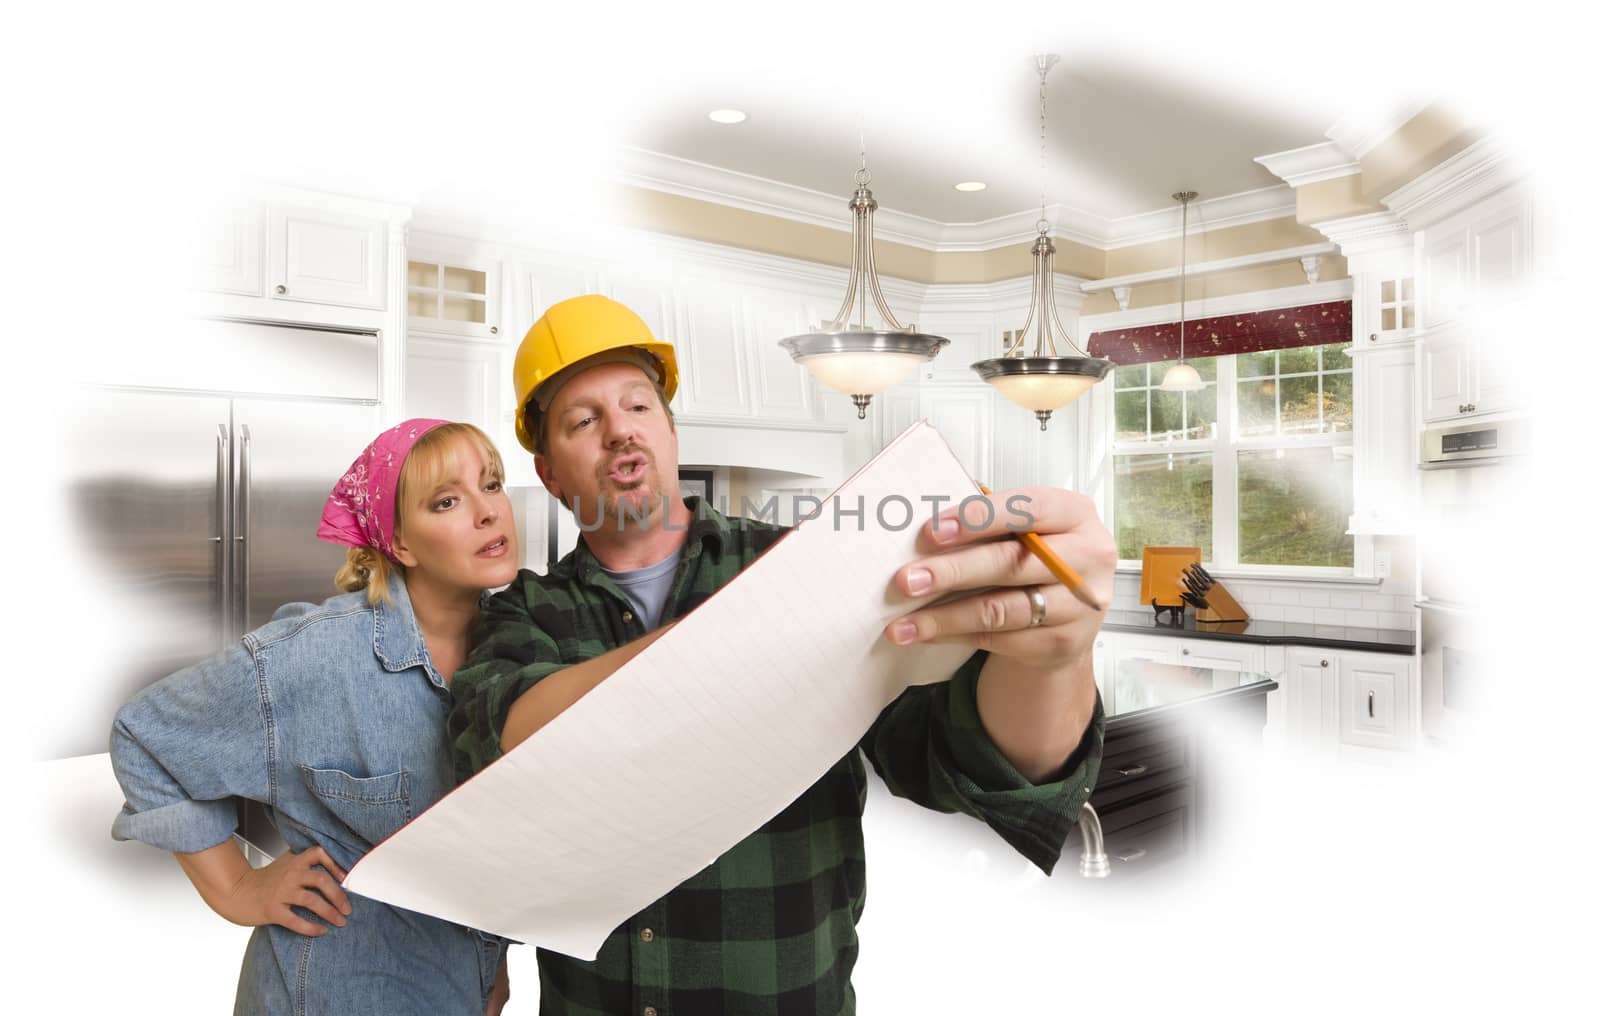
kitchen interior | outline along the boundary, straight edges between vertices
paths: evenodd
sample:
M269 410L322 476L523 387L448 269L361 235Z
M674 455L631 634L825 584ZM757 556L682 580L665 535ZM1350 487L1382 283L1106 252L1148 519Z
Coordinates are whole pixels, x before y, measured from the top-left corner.
M1089 496L1118 543L1121 561L1093 663L1109 722L1102 780L1053 877L1037 873L967 818L922 813L875 787L867 809L873 892L855 984L865 1009L1046 1011L1040 979L1005 988L927 972L973 965L1051 971L1070 953L1105 971L1083 998L1127 1000L1130 979L1158 964L1203 991L1234 990L1246 1011L1308 1003L1307 983L1388 1012L1455 995L1433 963L1476 923L1484 912L1464 899L1500 848L1467 774L1499 754L1503 675L1518 664L1497 623L1533 537L1505 525L1531 509L1537 409L1530 361L1507 339L1528 316L1551 245L1539 174L1495 123L1426 89L1374 89L1359 102L1312 88L1249 101L1199 87L1197 67L1161 76L1057 41L979 58L953 71L972 95L953 111L897 106L898 118L774 82L804 61L776 57L770 78L706 69L639 102L604 152L565 156L565 196L507 205L514 174L479 189L461 164L427 181L307 161L209 177L172 216L173 284L141 297L155 339L100 342L63 398L61 510L84 539L70 570L93 579L108 603L59 708L31 722L24 740L55 879L75 887L71 910L108 930L84 996L123 1008L157 977L165 1011L215 1011L231 994L246 933L209 913L168 856L108 836L120 799L104 749L112 713L131 693L261 625L281 602L323 599L343 551L309 538L330 480L379 426L416 415L476 422L505 452L524 568L544 570L577 542L576 522L545 493L514 436L511 367L518 340L549 304L599 292L626 303L678 348L683 380L674 402L684 480L717 505L768 505L791 524L916 419L930 420L974 479L996 490L1049 484ZM891 382L833 373L796 351L856 325L945 341L900 348ZM513 1011L533 1011L538 985L531 957L512 954ZM270 854L275 835L259 813L242 810L241 837ZM981 940L926 944L927 928L992 928ZM179 986L153 967L177 951L192 959ZM1179 1000L1178 988L1149 987L1148 1001Z

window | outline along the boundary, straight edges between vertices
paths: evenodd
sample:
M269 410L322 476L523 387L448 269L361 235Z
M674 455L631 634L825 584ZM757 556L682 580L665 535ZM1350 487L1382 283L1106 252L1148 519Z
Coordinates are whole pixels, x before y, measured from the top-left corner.
M1221 565L1339 568L1354 567L1354 539L1345 533L1352 508L1353 374L1343 343L1190 360L1206 384L1190 393L1164 393L1157 388L1171 361L1116 367L1111 410L1113 432L1112 519L1121 559L1138 561L1147 545L1201 546L1203 559Z

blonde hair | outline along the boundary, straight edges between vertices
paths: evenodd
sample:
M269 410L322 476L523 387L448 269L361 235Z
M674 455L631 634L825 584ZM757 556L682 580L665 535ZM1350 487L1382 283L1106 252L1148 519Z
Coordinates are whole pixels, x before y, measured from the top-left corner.
M401 469L394 498L395 521L394 530L397 540L402 528L408 488L432 491L453 472L458 454L464 446L475 448L491 478L503 483L505 475L503 460L493 443L483 431L471 424L456 422L442 425L423 435L411 449ZM391 573L404 578L406 567L370 547L349 547L346 562L335 574L335 584L342 593L366 589L369 606L391 605L388 587Z

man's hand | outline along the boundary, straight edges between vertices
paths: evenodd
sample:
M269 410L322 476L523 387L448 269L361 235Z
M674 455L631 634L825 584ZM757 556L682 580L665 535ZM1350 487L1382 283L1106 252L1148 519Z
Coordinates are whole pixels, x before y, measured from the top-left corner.
M1021 774L1036 784L1052 780L1081 740L1093 713L1096 693L1092 665L1092 646L1105 615L1080 601L1016 538L1019 530L1032 530L1083 578L1094 600L1110 604L1118 549L1088 498L1062 489L1029 487L969 501L963 523L958 506L942 511L919 531L918 547L930 554L899 569L893 580L898 591L931 604L892 622L885 633L894 644L953 643L989 651L976 691L979 716L993 743Z
M287 852L262 869L252 869L232 839L205 851L176 855L184 870L209 906L228 921L245 926L276 924L303 935L315 937L327 934L327 927L294 913L293 907L301 907L334 926L343 927L352 907L339 882L346 876L321 846L297 853Z
M1051 670L1076 663L1090 650L1104 616L1078 600L1016 537L1021 530L1032 530L1083 577L1095 599L1104 604L1111 601L1117 555L1116 545L1088 498L1063 489L1027 487L969 501L963 522L958 506L945 509L918 532L918 547L929 555L900 568L893 580L898 591L927 602L949 593L966 593L892 621L886 634L896 645L929 642L965 644L1034 669ZM1027 588L1036 585L1043 596L1045 612L1037 625Z

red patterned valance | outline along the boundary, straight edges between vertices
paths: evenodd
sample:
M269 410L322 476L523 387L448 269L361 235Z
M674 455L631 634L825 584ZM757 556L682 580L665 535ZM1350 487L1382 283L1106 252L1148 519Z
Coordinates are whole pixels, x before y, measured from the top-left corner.
M1185 325L1184 356L1195 358L1352 341L1352 303L1347 300L1305 306L1191 320ZM1179 326L1177 321L1154 325L1092 333L1087 346L1091 356L1108 358L1118 366L1179 359Z

